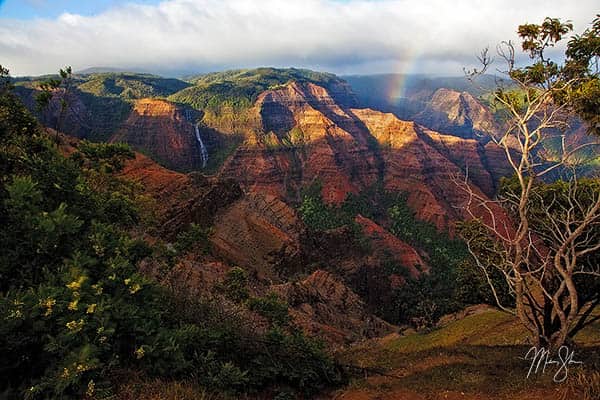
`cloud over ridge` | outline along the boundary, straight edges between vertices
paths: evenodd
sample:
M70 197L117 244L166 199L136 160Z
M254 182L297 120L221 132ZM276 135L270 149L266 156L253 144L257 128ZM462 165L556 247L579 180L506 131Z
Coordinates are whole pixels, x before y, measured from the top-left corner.
M539 22L547 15L573 20L577 32L583 30L595 16L596 0L581 0L575 3L562 1L497 1L439 0L421 1L407 0L351 1L317 0L289 1L281 0L168 0L154 6L131 3L112 8L93 17L66 13L55 19L14 20L0 19L0 62L17 75L49 73L66 64L72 65L76 70L94 66L104 66L161 71L207 71L227 68L265 65L306 67L344 73L359 72L429 72L460 73L460 67L471 62L479 49L505 39L514 39L516 26L525 22Z

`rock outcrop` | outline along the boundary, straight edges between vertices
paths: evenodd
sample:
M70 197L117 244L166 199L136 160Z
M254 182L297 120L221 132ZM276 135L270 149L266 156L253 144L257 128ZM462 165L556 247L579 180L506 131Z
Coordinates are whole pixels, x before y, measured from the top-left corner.
M134 149L146 152L163 165L175 170L190 170L199 169L202 165L202 158L194 134L193 115L198 117L199 113L167 101L156 99L143 99L135 101L132 112L117 132L111 137L110 142L125 142L131 145Z
M405 268L410 276L416 278L423 272L429 271L429 267L415 249L395 236L373 221L358 214L355 220L362 228L364 233L370 240L373 253L380 258L389 257L396 262Z
M297 282L274 286L270 288L290 305L290 314L295 322L309 334L323 338L332 343L339 344L346 344L362 338L381 336L394 330L393 326L374 316L367 311L364 303L357 294L343 284L341 280L330 273L322 270L317 270L305 279Z
M281 270L287 270L289 264L294 262L300 251L299 238L303 227L294 210L282 201L272 195L252 194L243 197L219 213L214 222L214 233L211 237L212 246L215 253L232 263L255 273L259 279L278 280Z
M460 92L448 89L441 88L434 93L424 110L414 116L415 121L433 130L454 135L465 138L482 140L486 143L490 133L495 133L497 128L492 114L488 108L486 107L468 92Z
M222 176L237 178L247 189L271 193L285 199L290 193L298 193L301 188L319 179L323 187L323 196L326 201L336 203L343 201L346 195L375 183L378 175L378 161L369 146L369 134L354 117L338 105L326 89L311 83L293 82L280 89L268 91L260 95L256 103L255 112L262 117L263 127L267 132L254 143L240 147L222 170Z

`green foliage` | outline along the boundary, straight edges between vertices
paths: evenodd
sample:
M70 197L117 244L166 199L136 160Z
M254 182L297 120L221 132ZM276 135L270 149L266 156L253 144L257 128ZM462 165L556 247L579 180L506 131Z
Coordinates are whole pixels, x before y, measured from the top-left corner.
M219 140L219 145L214 147L211 151L209 159L206 167L201 171L206 174L215 174L223 164L237 149L243 141L243 135L231 134L226 135L220 135Z
M179 253L184 253L195 247L200 248L202 252L206 254L210 251L210 245L209 238L213 230L209 228L204 228L197 224L193 223L189 225L188 229L180 233L177 237L175 248Z
M31 398L73 396L83 395L92 381L102 381L105 368L128 364L133 358L136 340L144 341L147 335L160 326L156 318L155 297L144 279L138 275L134 264L143 253L138 243L123 233L122 228L136 221L137 211L127 187L115 179L107 186L112 191L94 191L95 180L99 175L108 178L98 167L111 162L114 155L111 151L94 154L93 160L80 151L72 159L63 156L48 139L34 131L30 137L25 130L15 129L3 138L0 149L3 170L11 172L2 179L0 193L0 239L5 247L0 257L0 336L0 349L8 355L0 363L0 387L10 392L27 390L26 396ZM11 97L12 107L26 114L15 98Z
M119 97L127 100L154 97L165 97L184 89L190 85L186 82L176 79L171 79L147 74L125 73L101 73L90 75L84 82L78 86L81 91L101 97Z
M298 210L302 219L307 226L316 231L322 231L330 229L334 229L343 226L343 221L336 219L335 213L326 205L324 203L321 197L304 196L301 204Z
M29 137L33 135L37 128L37 123L35 120L19 102L13 92L13 85L10 78L8 70L0 65L0 140L5 141L9 136L14 138L17 134ZM2 170L0 176L3 176L8 171ZM0 162L4 161L0 158Z
M468 256L465 245L462 241L449 238L447 234L439 231L433 224L417 219L414 215L414 213L407 204L405 195L400 195L388 210L391 223L390 231L403 240L419 248L425 249L429 256L429 263L434 266L438 265L453 268Z
M223 291L225 296L231 300L235 302L243 302L249 298L248 283L248 276L247 272L243 268L235 267L228 271L225 279L223 283Z
M489 288L485 283L485 277L482 272L474 266L463 240L450 238L446 233L441 232L433 225L416 218L413 211L407 206L405 194L399 194L388 194L385 202L388 206L388 216L390 220L390 231L400 238L416 248L423 249L428 255L429 272L421 274L418 278L406 277L405 285L396 290L392 308L388 309L389 317L393 322L409 323L418 328L431 328L441 316L461 309L470 304L477 304L483 302L494 304Z
M78 145L78 149L90 163L92 168L108 173L119 171L123 168L125 159L126 160L135 158L135 154L128 144L122 143L109 144L107 143L94 143L84 140Z
M207 303L197 298L185 297L178 294L166 297L165 302L170 310L170 323L177 323L181 332L175 335L171 334L163 337L170 345L157 345L158 352L151 351L148 367L161 367L153 372L160 376L169 376L175 378L192 376L205 386L227 392L256 391L269 387L274 388L291 388L310 396L326 386L340 383L342 378L340 371L325 351L322 343L306 337L296 327L285 327L275 324L262 334L242 318L223 310L216 298ZM282 316L284 307L274 306L271 300L256 302L261 305L270 304L262 309L267 313Z
M251 382L276 382L280 385L293 387L307 396L313 395L324 388L327 383L340 382L341 377L340 373L324 350L323 343L308 338L298 331L287 333L281 328L275 327L268 331L263 340L264 350L254 354L248 376Z
M39 91L36 96L36 107L38 111L43 112L48 111L52 100L56 98L59 105L59 113L56 119L56 123L54 129L58 131L62 128L62 125L68 105L68 97L70 93L72 78L72 68L69 66L64 69L60 69L59 74L59 79L52 78L41 82L38 87Z
M598 99L600 92L600 79L598 65L600 57L600 13L594 20L589 28L580 35L573 35L566 46L565 56L565 62L561 65L551 60L545 52L563 39L565 35L574 29L570 22L562 23L558 18L547 18L540 24L526 24L519 26L518 33L522 40L522 49L529 54L532 60L532 64L521 68L516 68L510 73L511 77L534 88L552 91L552 97L557 104L564 105L588 123L589 132L600 134L600 104Z
M288 305L280 299L278 295L274 293L270 293L264 297L253 297L248 300L248 305L249 309L256 312L267 319L272 324L279 326L284 326L290 322L290 317L288 313Z
M351 194L348 198L341 206L328 205L323 201L321 191L322 187L320 181L315 181L308 187L303 189L302 202L298 209L301 218L306 225L316 234L327 230L336 229L344 227L350 230L355 246L363 251L367 251L370 245L370 241L364 234L361 226L354 221L358 213L354 203L355 199Z
M251 70L236 70L207 74L191 79L195 85L170 96L170 100L188 104L197 109L205 109L216 111L225 106L237 111L246 109L252 106L259 94L266 90L280 87L291 81L307 81L327 87L340 80L334 75L293 68L287 69L260 68Z

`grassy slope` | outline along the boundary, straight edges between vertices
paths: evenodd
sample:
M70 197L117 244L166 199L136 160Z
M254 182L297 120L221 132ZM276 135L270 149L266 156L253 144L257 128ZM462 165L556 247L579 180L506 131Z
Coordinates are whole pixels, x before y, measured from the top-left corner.
M165 97L184 89L191 84L177 79L164 78L152 75L127 73L103 73L101 74L92 74L85 81L78 86L81 91L104 97L120 97L126 99L136 99L152 97Z
M561 391L563 386L552 383L552 374L547 374L533 379L525 380L530 362L522 359L529 347L526 343L526 332L513 317L495 310L486 310L481 313L469 316L426 334L416 334L400 337L390 337L358 346L341 355L345 363L383 372L385 376L377 374L354 382L352 386L344 391L341 398L361 398L352 396L362 393L392 393L400 389L415 392L428 399L443 398L441 393L463 393L483 399L507 399L522 393L542 394L549 397L548 392ZM593 370L600 366L600 322L583 330L576 339L578 345L575 359L584 361L584 366ZM571 369L571 377L576 373Z
M283 85L290 81L307 81L327 87L332 83L340 80L333 74L315 72L310 70L294 69L259 68L250 70L237 70L206 74L189 79L194 85L178 92L169 97L170 100L188 104L198 109L215 108L225 105L243 109L251 106L261 92Z

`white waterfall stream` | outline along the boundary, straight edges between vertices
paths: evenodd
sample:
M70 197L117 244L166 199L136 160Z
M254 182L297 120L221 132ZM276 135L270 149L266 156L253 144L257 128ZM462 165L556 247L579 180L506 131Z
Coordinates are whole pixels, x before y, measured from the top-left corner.
M194 126L194 134L200 150L202 161L202 168L206 167L208 160L208 152L204 143L201 137L199 127L201 122L197 121ZM193 117L190 110L185 110L185 118L191 122Z
M200 148L201 155L202 159L202 168L205 168L207 164L208 160L208 152L202 140L199 129L200 122L197 122L194 127L195 131L195 136Z

